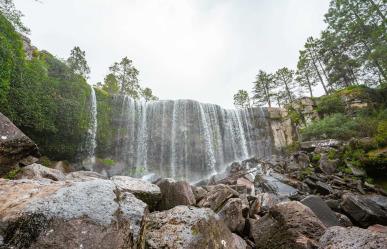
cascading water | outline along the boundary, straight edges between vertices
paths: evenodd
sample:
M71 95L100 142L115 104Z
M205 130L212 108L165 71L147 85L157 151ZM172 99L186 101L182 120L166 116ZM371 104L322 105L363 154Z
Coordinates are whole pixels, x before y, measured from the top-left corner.
M95 150L97 146L97 142L96 138L97 134L97 126L98 128L97 119L97 101L95 91L92 85L91 87L90 108L91 117L90 122L90 124L88 132L87 145L86 144L87 149L86 154L87 152L87 157L83 164L88 168L92 170L95 163Z
M121 108L114 122L117 127L117 133L114 143L111 157L125 168L124 173L131 169L131 173L140 170L155 173L163 177L171 177L193 181L202 179L210 174L222 171L231 162L248 158L252 156L265 157L270 155L272 146L270 127L265 109L260 108L237 110L226 110L216 105L200 103L196 101L188 100L143 102L134 100L126 96L116 96L113 102Z

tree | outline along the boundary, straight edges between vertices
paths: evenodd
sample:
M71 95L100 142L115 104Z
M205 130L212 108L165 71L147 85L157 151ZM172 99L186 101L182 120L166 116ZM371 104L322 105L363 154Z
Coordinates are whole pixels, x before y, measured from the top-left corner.
M316 72L312 62L309 58L306 51L300 51L300 53L299 60L297 65L296 80L301 88L304 89L308 90L311 98L313 98L313 87L315 87L318 83L317 79L316 78Z
M272 75L260 70L257 76L256 77L256 81L252 83L254 83L253 94L254 92L253 100L255 105L263 105L267 104L270 108L272 106L272 102L271 100L273 96L274 83Z
M117 80L114 74L109 74L105 77L104 81L104 85L103 83L102 89L111 94L117 94L119 91L119 85Z
M67 60L67 63L70 68L74 73L83 77L87 80L89 73L90 75L90 69L88 65L85 57L86 55L85 51L83 51L77 46L71 50L70 56Z
M131 60L126 57L119 62L120 63L115 63L109 68L110 72L114 75L117 80L119 87L120 93L122 94L126 94L135 99L137 99L140 97L141 91L139 84L138 78L139 72L132 64L132 60Z
M286 98L286 103L290 103L294 100L295 96L294 92L295 86L293 78L294 76L294 71L285 67L276 71L274 75L274 80L279 94L280 94Z
M246 108L250 107L250 100L248 92L244 90L239 90L234 96L234 105L238 108Z
M22 12L16 9L13 0L0 0L0 11L8 21L12 23L12 25L18 30L16 31L26 34L30 33L30 29L25 26L21 20L23 16Z
M145 88L141 90L141 95L147 103L149 101L155 101L159 99L155 96L153 94L152 90L149 88Z

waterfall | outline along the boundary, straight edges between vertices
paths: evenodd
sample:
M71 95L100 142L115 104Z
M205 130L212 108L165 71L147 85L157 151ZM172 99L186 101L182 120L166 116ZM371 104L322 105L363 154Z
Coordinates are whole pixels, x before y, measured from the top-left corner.
M111 157L126 168L124 173L131 169L136 169L140 168L150 173L155 173L163 177L170 177L195 181L214 173L224 170L231 162L246 159L252 156L265 157L271 154L271 137L268 131L269 123L266 110L261 108L236 110L232 109L224 109L217 105L200 103L192 100L168 100L148 102L136 101L126 96L116 96L113 100L114 104L118 106L118 111L115 118L116 132L112 148ZM96 129L96 123L91 127Z
M83 165L87 167L88 168L92 170L95 163L95 150L97 146L97 138L96 140L97 134L97 101L95 91L92 85L91 87L90 107L90 111L91 115L89 128L88 132L87 147L87 157Z

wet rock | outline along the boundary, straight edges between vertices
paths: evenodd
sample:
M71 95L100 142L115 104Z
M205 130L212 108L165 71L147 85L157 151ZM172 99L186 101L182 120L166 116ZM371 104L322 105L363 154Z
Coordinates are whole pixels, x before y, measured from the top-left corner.
M257 248L263 249L282 248L316 248L318 244L318 240L325 231L326 227L324 225L317 217L310 208L300 203L300 202L293 201L291 202L285 202L278 204L271 208L268 214L252 224L250 224L251 228L251 234L253 237Z
M3 176L13 169L15 165L17 165L19 161L24 159L30 156L38 157L39 155L37 145L19 129L5 116L0 112L0 176Z
M126 176L113 176L111 179L116 185L119 191L124 192L129 192L135 195L139 199L146 203L151 211L155 210L158 206L161 199L161 192L159 187L146 181Z
M21 169L19 174L16 177L16 179L38 179L45 178L50 179L54 181L61 181L65 179L65 176L61 171L43 166L39 164L32 164Z
M281 179L280 174L272 174L274 175L270 175L258 176L256 178L256 183L260 189L261 192L264 193L266 192L275 194L281 197L288 197L296 194L298 190L282 182Z
M241 185L245 187L246 188L248 193L253 194L254 194L255 190L254 183L247 179L243 177L244 178L238 178L236 183L237 185Z
M319 167L323 173L328 174L326 175L330 175L332 174L336 171L338 163L338 160L331 160L329 159L327 154L323 153L322 155L321 153L321 158L319 162Z
M211 186L207 186L208 193L198 204L199 207L205 207L210 208L216 212L220 210L221 207L225 204L228 199L239 196L238 192L232 189L228 186L227 185L219 184L220 185Z
M348 228L338 227L337 226L328 228L324 235L320 239L320 247L318 248L325 249L377 249L387 249L387 236L384 234L376 233L369 230L359 228L355 227Z
M4 239L5 248L57 248L61 249L70 248L140 248L143 241L144 231L143 226L148 212L146 204L136 198L130 193L123 193L117 190L116 186L112 181L102 180L94 180L83 182L65 181L54 181L46 179L39 180L20 180L14 181L0 180L0 234Z
M231 232L242 233L245 225L245 220L243 215L242 204L242 200L238 198L230 198L226 203L220 210L218 213L219 216L224 222L230 230Z
M184 206L178 206L166 211L152 213L147 220L146 227L146 248L152 249L169 248L189 249L210 248L228 248L232 249L236 248L234 236L224 224L211 209L205 208L200 208Z
M72 172L66 175L66 180L77 181L87 181L99 179L106 179L108 178L98 173L90 171L75 171L77 172Z
M377 204L376 202L371 199L367 198L367 196L363 196L347 193L342 196L342 201L341 206L345 213L357 223L362 226L366 227L374 224L378 224L387 225L387 211Z
M319 219L323 222L326 227L336 226L340 225L340 224L335 214L321 198L321 197L312 195L307 197L301 201L301 203L309 207Z
M167 178L162 180L157 184L161 191L161 195L160 210L167 210L179 205L184 205L191 206L196 204L196 200L193 192L191 187L188 182L182 181L176 181L172 179Z

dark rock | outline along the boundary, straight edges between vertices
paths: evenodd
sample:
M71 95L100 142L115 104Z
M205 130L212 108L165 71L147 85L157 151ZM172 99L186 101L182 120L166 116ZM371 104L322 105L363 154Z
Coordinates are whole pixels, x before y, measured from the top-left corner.
M309 156L305 153L300 151L291 155L290 160L290 161L287 166L287 170L290 171L300 170L308 167L310 163L310 161Z
M145 247L149 249L171 248L188 249L211 248L237 248L235 238L223 222L218 219L216 214L211 209L182 206L178 206L166 211L152 213L147 220L146 227L146 243Z
M219 216L224 222L230 230L231 232L235 232L241 234L243 231L245 224L245 220L243 216L242 207L242 200L238 198L230 198L226 203L220 210L218 213Z
M206 190L202 187L200 187L192 186L192 190L193 192L197 203L206 196L206 195L208 191Z
M324 235L320 239L320 247L318 248L325 249L377 249L387 249L387 237L385 234L375 233L369 230L359 228L355 227L347 228L337 226L328 228Z
M172 179L167 178L160 181L158 185L161 191L162 196L161 197L160 210L167 210L177 206L182 205L192 206L196 204L195 196L189 183L182 181L176 181Z
M250 208L250 216L252 216L255 214L261 214L261 213L269 211L270 208L279 203L282 201L277 195L270 193L263 193L257 195L257 199L253 202Z
M39 159L33 156L29 156L19 161L19 165L22 167L30 165L38 162L39 160Z
M278 195L282 197L288 197L296 194L298 190L281 181L281 177L282 178L280 174L274 174L272 175L267 175L259 176L257 175L256 179L256 183L262 193L267 192L272 193Z
M246 241L241 238L241 237L234 233L232 234L235 246L235 249L246 249L248 245L247 245Z
M307 197L301 201L301 203L309 207L315 214L324 224L326 227L337 226L340 224L335 214L319 196L313 196L313 195Z
M348 193L342 196L342 201L341 206L345 213L357 223L362 226L365 227L375 224L379 224L386 225L387 223L387 211L381 207L374 201L366 196L355 195Z
M329 208L336 212L337 212L341 211L340 202L339 200L335 200L329 199L330 200L326 200L325 202Z
M319 193L323 195L328 195L334 192L332 188L332 187L325 183L320 181L317 181L316 184L315 188L317 192L318 193Z
M114 176L110 179L116 184L118 190L122 192L128 192L133 194L139 199L148 204L149 210L152 211L157 209L161 200L161 192L158 186L144 180L134 178L126 176Z
M198 206L202 207L206 207L210 208L216 212L225 204L228 199L235 197L239 197L239 194L228 186L227 185L219 184L220 185L211 186L207 186L208 193L198 204Z
M250 232L255 241L256 247L261 249L284 248L316 248L318 244L318 240L325 231L325 226L317 217L310 208L298 202L291 201L278 204L271 208L268 214L259 220L250 223Z
M56 181L63 181L65 178L65 176L61 171L43 166L39 164L33 164L25 167L21 169L19 174L16 177L16 179L40 179L45 178L50 179Z
M39 157L38 149L35 143L28 137L10 121L7 117L0 113L0 176L3 176L13 169L15 165L17 165L19 161L31 156L35 157Z

